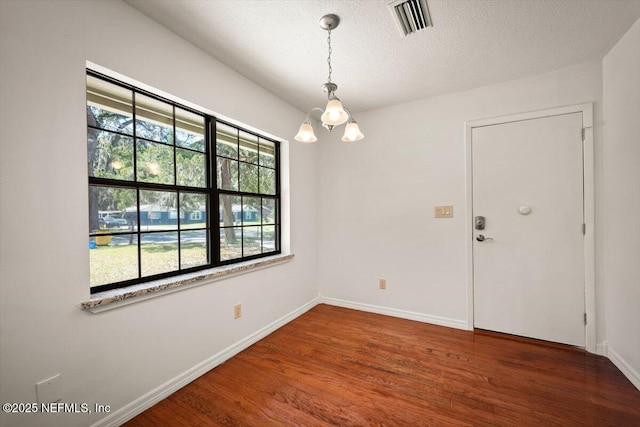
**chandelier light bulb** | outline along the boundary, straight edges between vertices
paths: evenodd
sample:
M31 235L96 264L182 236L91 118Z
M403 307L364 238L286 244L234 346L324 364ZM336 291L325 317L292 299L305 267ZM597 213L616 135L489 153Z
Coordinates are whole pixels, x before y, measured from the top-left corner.
M334 126L343 124L347 121L349 117L339 99L334 97L329 100L326 107L325 112L322 114L321 119L323 123Z
M317 138L314 133L313 127L309 122L305 121L300 127L298 132L294 138L297 141L305 143L309 143L316 142Z
M346 126L344 136L342 137L342 141L347 142L352 142L361 140L365 137L360 130L358 125L355 120L351 120Z

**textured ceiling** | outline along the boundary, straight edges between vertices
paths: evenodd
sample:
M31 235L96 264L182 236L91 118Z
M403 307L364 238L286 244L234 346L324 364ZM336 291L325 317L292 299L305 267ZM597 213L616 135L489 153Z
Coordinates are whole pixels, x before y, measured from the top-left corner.
M486 85L558 69L573 64L600 59L640 16L640 0L427 0L434 27L402 38L387 6L392 0L333 1L329 0L188 0L124 0L129 4L255 82L305 112L316 106L324 105L326 98L320 87L327 79L327 33L318 26L319 17L328 13L339 14L341 25L332 32L333 81L339 85L337 93L347 107L356 112Z

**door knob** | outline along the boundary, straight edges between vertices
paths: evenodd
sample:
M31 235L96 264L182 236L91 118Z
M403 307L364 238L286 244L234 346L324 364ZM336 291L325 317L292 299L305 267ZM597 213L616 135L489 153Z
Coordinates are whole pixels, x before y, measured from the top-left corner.
M487 237L481 234L479 234L476 238L476 240L480 242L488 240L493 240L493 238Z

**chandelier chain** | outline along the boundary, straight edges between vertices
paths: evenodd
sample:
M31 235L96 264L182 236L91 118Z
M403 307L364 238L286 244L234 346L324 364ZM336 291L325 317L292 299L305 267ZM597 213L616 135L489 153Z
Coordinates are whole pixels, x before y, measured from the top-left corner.
M331 45L331 30L328 30L328 36L327 40L328 44L328 56L327 60L328 66L328 83L331 83L331 76L332 72L331 57L332 50Z

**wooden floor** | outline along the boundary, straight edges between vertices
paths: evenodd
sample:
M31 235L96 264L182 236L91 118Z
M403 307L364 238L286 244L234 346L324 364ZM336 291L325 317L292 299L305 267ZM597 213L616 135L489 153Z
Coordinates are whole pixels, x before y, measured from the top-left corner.
M640 426L640 393L609 360L572 347L487 332L469 332L325 305L319 305L130 421L126 426L260 426L283 425L312 426L348 426L509 425Z

